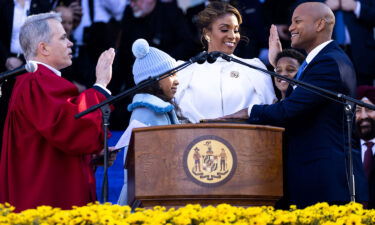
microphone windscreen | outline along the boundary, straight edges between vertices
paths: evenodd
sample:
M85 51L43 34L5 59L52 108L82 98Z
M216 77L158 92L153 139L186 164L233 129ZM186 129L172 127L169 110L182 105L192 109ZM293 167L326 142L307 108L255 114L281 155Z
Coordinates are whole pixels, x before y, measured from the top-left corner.
M206 61L207 57L207 53L208 52L204 51L198 55L198 58L196 62L199 64L202 64Z
M191 60L188 60L192 63L196 63L195 62L199 64L203 64L206 60L207 56L207 53L208 52L204 51L195 56L189 59Z
M207 62L211 64L215 62L216 62L217 58L220 56L220 52L210 52L207 57Z
M37 63L33 62L27 62L25 66L25 69L29 72L34 72L36 71L38 67Z

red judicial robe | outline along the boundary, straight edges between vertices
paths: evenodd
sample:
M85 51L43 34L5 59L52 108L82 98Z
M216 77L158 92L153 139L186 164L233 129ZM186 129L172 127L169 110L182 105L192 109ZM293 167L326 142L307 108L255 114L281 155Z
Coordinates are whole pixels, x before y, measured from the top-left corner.
M93 88L87 90L79 94L77 88L70 82L60 77L41 64L35 73L28 73L17 77L9 104L8 112L5 124L0 162L0 203L8 202L15 207L17 212L42 205L48 205L65 209L70 209L73 205L80 206L96 200L94 175L90 161L92 153L98 153L103 147L103 136L101 114L100 109L75 120L74 115L106 99L104 95Z

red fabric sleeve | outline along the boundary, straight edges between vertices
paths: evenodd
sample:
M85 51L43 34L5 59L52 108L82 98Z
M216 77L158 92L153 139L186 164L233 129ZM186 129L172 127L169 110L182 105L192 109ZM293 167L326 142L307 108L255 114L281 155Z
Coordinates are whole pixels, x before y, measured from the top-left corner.
M22 108L20 113L24 114L25 118L29 118L32 125L45 139L48 143L56 148L69 154L80 154L95 153L103 148L103 137L101 111L97 110L78 119L75 119L74 115L85 110L91 106L97 104L106 99L105 96L95 89L91 88L79 94L75 86L64 79L53 74L45 68L41 68L37 73L30 75L31 80L27 85L23 85L23 90L19 96L19 104Z

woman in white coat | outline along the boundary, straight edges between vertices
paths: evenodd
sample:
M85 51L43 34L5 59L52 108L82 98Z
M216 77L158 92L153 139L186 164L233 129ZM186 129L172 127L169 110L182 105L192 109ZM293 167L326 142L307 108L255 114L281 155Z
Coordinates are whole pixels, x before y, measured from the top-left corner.
M178 77L180 85L175 96L176 102L181 109L182 115L188 119L191 123L196 123L203 119L211 119L221 117L235 112L254 104L271 104L276 100L271 78L267 75L254 69L232 62L228 62L219 57L215 63L211 64L207 62L203 64L195 63L179 72ZM258 59L242 59L233 55L234 50L241 38L239 31L242 18L238 10L229 4L221 2L211 2L198 16L198 25L202 35L202 41L208 52L219 51L230 55L250 64L261 68L266 69L265 65Z

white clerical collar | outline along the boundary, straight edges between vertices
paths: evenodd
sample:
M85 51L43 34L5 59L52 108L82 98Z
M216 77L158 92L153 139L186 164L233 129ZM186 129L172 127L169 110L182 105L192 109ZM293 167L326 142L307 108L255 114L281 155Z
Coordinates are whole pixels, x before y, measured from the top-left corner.
M327 45L331 42L333 41L331 40L324 42L319 45L316 47L307 55L306 60L307 64L309 64L318 53Z
M58 70L54 68L53 67L41 62L32 60L28 60L31 62L35 62L35 63L43 65L48 68L57 75L61 77L61 72Z

